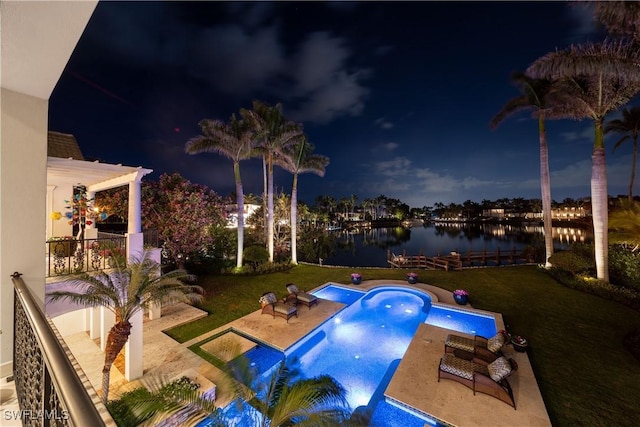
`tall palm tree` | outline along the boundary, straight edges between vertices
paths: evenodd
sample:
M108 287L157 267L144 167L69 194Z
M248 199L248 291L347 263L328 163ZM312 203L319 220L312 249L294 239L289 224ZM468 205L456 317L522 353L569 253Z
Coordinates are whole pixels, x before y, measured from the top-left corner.
M534 62L525 73L535 78L547 78L557 80L558 89L554 91L554 102L566 106L568 117L580 120L586 118L593 120L595 134L592 159L591 191L596 270L598 279L609 281L608 262L608 199L606 165L603 129L605 116L626 103L640 91L640 74L637 67L640 62L640 51L631 42L609 40L596 44L589 43L573 46L565 50L548 53Z
M291 193L291 262L297 265L297 198L298 176L302 173L313 173L319 176L324 177L325 169L329 162L328 157L312 153L314 148L312 144L308 142L307 138L303 134L297 141L296 145L291 146L285 150L278 164L286 170L293 174L293 181Z
M99 271L93 274L83 273L73 277L65 282L79 290L75 291L55 291L47 294L49 301L67 300L73 303L89 307L103 307L113 312L115 316L115 323L108 333L103 371L102 396L104 403L108 401L111 368L116 358L128 340L132 326L130 319L137 313L148 308L153 304L173 302L182 302L193 303L201 301L203 290L199 286L186 284L184 280L194 279L182 269L160 275L160 265L149 257L146 251L138 256L134 256L128 263L124 257L112 257L112 268L109 272Z
M281 112L282 108L280 104L273 106L268 105L256 100L253 104L253 110L242 109L240 113L244 119L251 123L254 134L254 142L265 160L267 172L267 243L269 254L269 261L273 263L274 249L274 230L273 197L274 186L273 179L273 166L285 148L294 143L296 138L302 135L302 130L301 126L286 119Z
M614 145L614 150L618 148L622 143L631 138L633 143L633 151L631 173L628 194L628 199L630 203L633 199L633 186L634 182L638 151L638 138L640 134L640 107L634 107L630 109L622 109L622 119L614 119L605 124L604 133L615 133L626 134Z
M630 37L640 41L640 2L636 1L583 1L583 3L593 5L593 11L595 19L599 22L604 25L608 32L612 34L625 37Z
M521 90L522 94L508 101L503 107L493 118L490 123L491 128L495 129L505 118L522 111L531 111L533 117L537 117L538 122L540 153L540 177L542 204L543 222L545 242L545 268L551 267L549 259L553 254L552 217L551 212L551 187L550 180L548 146L545 125L545 117L553 118L557 116L547 102L547 97L553 86L552 80L544 79L533 79L521 72L517 72L512 75L512 80Z
M252 132L246 121L237 119L233 114L228 124L218 120L203 119L199 124L203 134L193 138L186 143L185 149L187 153L192 154L207 152L220 154L232 160L236 190L237 216L238 223L237 230L237 253L236 268L241 270L243 263L244 229L244 203L243 186L240 171L240 161L248 159L253 155Z

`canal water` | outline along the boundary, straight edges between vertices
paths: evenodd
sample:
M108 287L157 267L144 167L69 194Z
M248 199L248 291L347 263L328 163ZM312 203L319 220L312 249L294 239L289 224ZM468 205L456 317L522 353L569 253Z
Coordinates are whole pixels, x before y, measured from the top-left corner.
M492 252L499 250L504 253L514 249L519 253L528 246L544 247L544 235L542 226L534 225L515 226L500 224L483 224L454 223L443 225L428 224L424 226L408 228L403 227L359 229L332 231L337 236L337 246L333 254L321 262L325 265L387 267L387 251L399 256L404 252L408 255L422 255L429 256L446 255L453 251L464 253L468 251L483 251ZM572 243L587 243L592 241L592 232L578 228L553 227L554 246L556 250L565 249Z

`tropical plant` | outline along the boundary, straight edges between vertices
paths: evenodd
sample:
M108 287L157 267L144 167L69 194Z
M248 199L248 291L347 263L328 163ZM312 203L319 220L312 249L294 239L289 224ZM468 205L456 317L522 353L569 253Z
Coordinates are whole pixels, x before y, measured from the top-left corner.
M237 397L236 404L245 406L240 411L242 418L237 425L266 427L273 426L307 425L312 426L335 425L349 425L350 410L346 401L346 390L332 377L325 375L312 378L299 378L297 370L283 362L279 363L266 378L257 375L246 356L240 353L238 343L222 339L209 351L217 366L225 373L226 380L222 385L227 389L232 390ZM227 363L227 359L233 362Z
M203 292L202 287L184 282L195 278L183 270L177 270L164 274L160 274L160 265L149 257L149 252L145 251L141 254L132 256L128 263L124 258L114 257L110 272L99 271L92 274L84 273L74 276L64 282L78 291L57 291L46 293L49 301L67 300L73 303L89 307L103 307L113 312L115 316L115 323L109 331L106 344L102 386L102 397L104 402L108 401L111 368L118 355L128 340L132 327L130 320L138 312L148 309L151 305L174 302L195 303L201 301Z
M281 112L282 108L280 104L273 106L268 105L256 100L253 104L253 110L241 109L240 113L242 117L250 123L254 132L253 142L261 154L266 167L267 189L267 245L269 253L269 261L273 263L274 247L274 226L273 203L274 188L273 175L273 167L285 148L294 143L296 138L302 135L302 130L301 126L286 119Z
M314 148L312 144L308 142L306 136L303 135L298 138L295 145L289 146L283 151L283 155L280 159L279 164L283 168L293 174L293 181L291 193L291 262L297 265L297 226L298 222L297 211L298 204L297 200L298 178L299 174L304 173L313 173L319 176L324 176L326 166L330 163L327 157L312 153Z
M490 125L494 129L507 117L522 111L531 111L533 118L537 117L538 123L540 154L540 178L545 246L545 268L551 267L549 259L553 254L552 220L551 211L551 189L549 167L549 159L547 137L545 123L545 118L557 118L558 114L547 101L547 96L552 89L553 81L546 79L537 79L531 78L521 72L513 73L512 80L519 87L523 94L508 101L498 113L492 119Z
M605 124L604 133L616 133L623 134L622 138L615 143L614 150L627 140L631 139L633 143L633 154L632 159L631 174L628 193L628 199L630 203L633 199L633 189L638 151L638 137L640 134L640 107L634 107L630 109L622 109L622 118L611 120Z
M603 42L572 46L568 49L549 53L538 59L530 66L526 73L535 78L545 78L557 80L553 102L566 107L564 112L569 118L578 119L590 118L594 123L595 136L592 157L591 193L597 278L608 282L608 239L607 234L608 212L608 202L607 181L603 126L605 116L626 103L640 91L640 74L637 67L640 62L640 50L627 41L608 40Z
M640 41L640 2L636 1L584 1L582 2L593 6L593 11L595 19L606 27L607 31L612 34L625 37L631 37Z
M640 203L633 201L621 201L620 207L612 211L609 220L609 232L612 243L617 243L631 245L635 252L640 246Z
M213 427L224 426L220 410L206 392L199 391L199 384L195 383L191 378L184 376L168 383L162 378L149 378L142 381L145 386L138 387L123 393L117 398L106 403L107 408L119 427L130 427L142 425L168 425L194 425L205 418L209 418L207 425Z
M190 154L209 152L220 154L232 160L236 190L237 216L238 223L237 228L237 249L236 268L241 269L243 260L244 230L244 211L243 188L240 170L240 161L248 159L253 155L253 134L246 121L237 119L233 114L228 123L216 120L204 119L199 124L203 134L188 141L185 147L186 152Z
M209 231L212 225L226 224L225 214L222 199L214 192L205 186L191 183L178 173L160 175L159 183L149 182L143 188L142 218L145 228L157 229L163 242L164 255L173 263L177 264L179 268L183 268L189 257L206 249L213 242L213 236Z

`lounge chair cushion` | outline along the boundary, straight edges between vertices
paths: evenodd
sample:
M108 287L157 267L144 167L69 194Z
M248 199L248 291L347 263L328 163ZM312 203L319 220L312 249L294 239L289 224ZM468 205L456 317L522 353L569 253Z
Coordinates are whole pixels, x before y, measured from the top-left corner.
M474 339L472 339L452 334L449 334L446 339L445 346L450 347L468 352L473 353L475 348L475 343Z
M291 293L296 293L300 292L297 286L298 285L292 284L288 284L287 287L288 292Z
M504 357L499 357L493 362L487 365L487 369L491 378L495 381L499 382L511 373L512 367L509 361Z
M294 314L297 310L295 306L292 306L284 304L276 304L274 307L274 311L278 313L286 314L288 318L289 316Z
M463 378L473 381L473 373L476 372L487 373L485 367L471 361L456 357L453 354L445 353L441 359L440 370L457 376Z
M271 292L264 294L260 299L260 301L261 303L272 304L276 302L277 302L277 298L275 294Z
M501 333L499 333L493 337L488 339L487 344L487 349L493 353L497 353L502 347L505 343L505 336Z

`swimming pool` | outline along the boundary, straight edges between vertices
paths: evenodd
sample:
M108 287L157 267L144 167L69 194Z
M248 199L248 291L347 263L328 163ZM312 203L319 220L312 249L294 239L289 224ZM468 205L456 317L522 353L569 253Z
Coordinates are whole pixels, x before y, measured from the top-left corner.
M311 293L321 298L344 303L344 308L286 350L283 356L287 362L299 370L302 376L309 378L325 374L332 375L347 391L347 400L353 411L368 414L371 426L400 427L422 426L427 422L435 424L433 420L409 413L384 401L384 393L419 325L426 323L470 334L489 336L495 335L497 328L494 317L435 303L428 294L416 289L391 285L386 285L366 291L330 284ZM268 371L258 352L246 354L253 366L262 366L261 372Z

